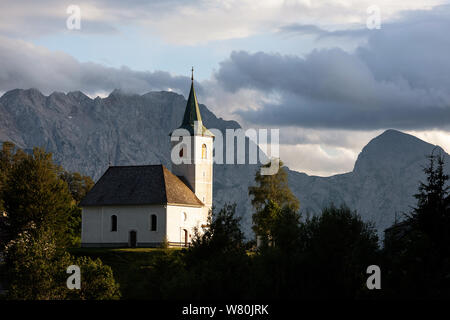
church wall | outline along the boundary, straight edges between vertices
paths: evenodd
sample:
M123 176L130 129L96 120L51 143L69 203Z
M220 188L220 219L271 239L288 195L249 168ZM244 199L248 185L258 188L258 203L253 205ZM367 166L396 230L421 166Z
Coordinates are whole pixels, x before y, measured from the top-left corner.
M158 246L164 239L167 227L166 224L166 207L161 205L155 206L146 205L148 206L114 206L92 207L86 207L82 208L82 247L126 247L129 245L130 231L136 231L137 235L137 246L146 247ZM150 229L151 214L157 215L157 231L151 231ZM111 215L117 215L117 231L111 231Z
M199 207L191 207L168 205L167 208L167 235L169 243L173 245L177 245L184 244L184 229L188 231L189 236L188 241L190 243L194 234L194 227L198 227L200 230L202 224L206 224L206 220L203 214L203 208ZM184 214L184 213L186 213L186 220Z
M193 159L193 164L186 164L172 165L172 172L176 175L185 177L189 185L200 201L202 201L208 208L204 210L207 213L212 206L213 188L212 182L213 180L213 138L205 136L192 136L190 137L183 137L192 145L190 158ZM207 159L202 159L202 144L206 144L207 148ZM173 142L173 146L179 142Z
M213 167L212 163L213 159L212 155L213 147L213 141L212 137L195 136L195 157L196 161L195 166L195 193L200 200L209 208L212 206L212 191L213 171ZM207 149L207 159L202 159L202 145L206 143Z

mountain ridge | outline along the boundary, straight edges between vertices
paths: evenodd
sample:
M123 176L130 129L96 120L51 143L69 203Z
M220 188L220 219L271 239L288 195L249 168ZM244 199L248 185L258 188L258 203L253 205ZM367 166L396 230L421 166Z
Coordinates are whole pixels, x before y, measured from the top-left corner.
M105 98L91 98L80 91L54 92L47 96L33 89L15 89L7 92L0 97L0 141L12 141L21 148L30 149L35 146L43 147L54 154L54 159L68 170L81 172L98 179L110 163L118 165L163 164L170 169L170 146L168 134L180 124L186 103L185 97L177 93L164 91L151 91L142 95L126 93L120 90L114 90ZM421 167L426 163L426 155L432 152L436 147L413 136L390 128L373 139L362 149L351 172L325 177L310 176L287 168L289 183L295 195L299 198L302 212L319 213L322 208L332 203L338 205L345 203L351 208L357 210L364 220L374 222L380 233L394 222L396 213L407 211L414 202L413 194L417 192L418 182L424 178ZM258 165L226 165L214 164L214 205L220 207L227 202L237 202L237 214L242 217L243 228L247 236L251 236L252 210L248 194L248 186L252 185ZM205 105L199 104L203 120L207 128L216 128L220 130L242 128L236 121L217 118ZM448 163L448 155L438 146L439 151L445 154Z

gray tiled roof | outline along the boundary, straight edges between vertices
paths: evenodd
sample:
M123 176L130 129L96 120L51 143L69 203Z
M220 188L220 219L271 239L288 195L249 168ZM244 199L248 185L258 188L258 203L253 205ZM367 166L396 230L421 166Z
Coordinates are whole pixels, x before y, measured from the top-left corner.
M80 206L123 205L164 204L172 204L198 206L203 206L203 204L186 184L173 174L164 165L146 165L144 166L115 166L109 167L103 175L80 203Z

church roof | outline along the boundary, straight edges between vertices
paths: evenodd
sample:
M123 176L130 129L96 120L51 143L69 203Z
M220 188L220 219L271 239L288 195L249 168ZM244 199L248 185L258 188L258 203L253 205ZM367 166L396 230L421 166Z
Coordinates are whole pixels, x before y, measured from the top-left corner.
M203 206L203 204L192 191L189 187L163 165L146 165L144 166L111 166L107 170L85 197L80 203L80 206L125 205L173 204L177 205L198 206Z
M182 123L179 128L188 130L191 135L214 136L203 124L195 91L194 86L193 75L191 79L192 81L190 91ZM198 125L196 128L195 126L196 121Z

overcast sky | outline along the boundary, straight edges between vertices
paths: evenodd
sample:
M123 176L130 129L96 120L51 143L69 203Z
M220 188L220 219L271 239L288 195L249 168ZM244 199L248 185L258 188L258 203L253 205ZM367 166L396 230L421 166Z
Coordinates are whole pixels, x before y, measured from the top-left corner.
M319 0L219 0L189 1L183 0L129 1L113 0L76 1L54 0L1 0L0 5L0 93L16 88L37 88L45 93L80 90L92 96L104 96L116 88L139 93L155 90L172 90L186 95L189 88L190 67L194 66L199 100L219 116L239 121L244 128L280 128L281 157L291 169L322 176L351 171L358 154L364 145L386 129L392 128L411 133L429 142L440 145L450 153L450 2L434 0L372 0ZM77 5L81 11L81 28L72 30L67 27L69 5ZM366 25L380 9L380 29L369 29Z

